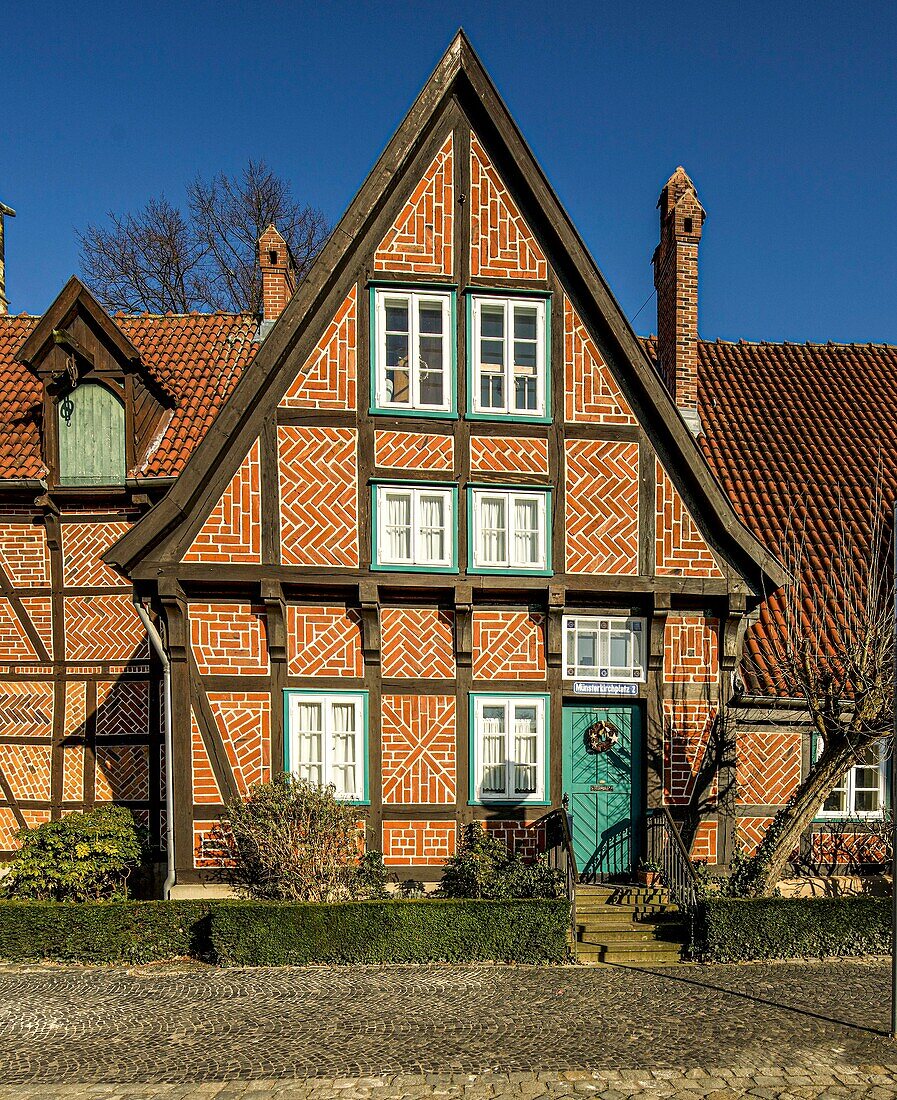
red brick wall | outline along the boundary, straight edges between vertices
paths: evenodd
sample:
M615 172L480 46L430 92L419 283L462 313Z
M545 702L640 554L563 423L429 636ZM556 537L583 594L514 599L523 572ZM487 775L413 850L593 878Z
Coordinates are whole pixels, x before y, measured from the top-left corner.
M455 666L453 635L454 619L452 613L434 609L392 608L384 607L380 611L381 633L381 671L384 678L438 679L455 677Z
M566 495L566 570L571 573L634 575L638 573L638 482L639 450L638 443L569 439L565 443L566 465L565 491Z
M665 700L663 704L664 718L664 796L668 805L686 805L690 799L703 761L716 712L716 708L710 703L694 700ZM715 791L716 782L710 790Z
M540 613L486 610L474 610L473 615L473 648L472 661L474 678L484 680L544 680L546 676L545 643L545 617Z
M315 349L302 366L280 402L280 408L295 408L329 410L354 410L356 406L357 364L357 290L353 286Z
M145 630L134 607L131 596L125 594L67 596L63 601L66 639L66 657L69 662L125 661L148 658L148 648Z
M667 619L665 634L664 679L667 684L715 684L719 675L719 620L706 618L702 615L678 615L670 614Z
M549 447L547 439L526 437L472 436L470 440L470 462L471 474L494 473L504 473L515 475L547 476L549 472Z
M189 614L192 648L199 672L203 674L254 675L266 674L269 669L265 616L263 609L240 603L210 603L194 602L189 605Z
M658 575L722 578L722 572L674 486L659 461L656 461L656 571Z
M451 473L454 468L454 441L452 435L432 434L387 430L375 431L374 440L375 464L380 468L430 471L437 473Z
M801 733L757 732L743 733L738 737L736 768L738 803L746 805L778 805L786 803L800 783L801 769Z
M184 557L186 562L207 562L219 564L261 564L261 499L260 476L260 445L257 439L245 459L191 545Z
M79 587L84 586L97 587L120 586L127 583L125 579L101 560L101 555L130 528L130 524L123 522L67 522L61 525L63 552L63 577L65 586Z
M49 558L44 527L23 522L9 523L0 523L0 565L12 585L18 588L49 585Z
M544 254L481 143L475 135L471 135L470 168L470 204L471 246L470 267L471 277L494 277L525 280L546 280L547 266Z
M415 695L385 694L382 700L382 786L383 802L390 805L451 804L456 800L456 708L454 695Z
M543 826L535 826L522 820L482 819L479 823L491 834L502 841L511 853L518 854L526 861L533 861L545 848L545 832Z
M253 784L265 782L271 778L270 696L269 692L208 692L208 700L224 745L227 757L239 794L246 795Z
M450 133L377 249L374 256L375 269L419 275L452 275L454 268L453 244L454 228L454 177L453 134Z
M718 857L717 843L718 839L718 823L714 821L704 821L698 826L692 846L691 853L693 859L716 865Z
M360 677L364 674L361 647L360 617L357 611L340 606L292 606L287 607L288 670L292 676L341 676Z
M564 301L565 347L565 416L567 421L611 424L636 425L637 421L611 372L572 304L565 295Z
M283 564L294 566L318 566L357 567L359 563L357 465L357 430L353 428L337 428L282 425L278 428L282 555Z
M417 819L413 820L384 820L382 826L384 863L389 866L410 865L438 867L455 852L457 828L454 821Z

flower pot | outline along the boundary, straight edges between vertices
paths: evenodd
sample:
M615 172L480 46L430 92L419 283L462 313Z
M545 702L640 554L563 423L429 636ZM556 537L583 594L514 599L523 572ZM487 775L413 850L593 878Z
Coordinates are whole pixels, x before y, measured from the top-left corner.
M657 886L660 882L660 872L649 870L639 870L637 873L638 882L642 885L649 886Z

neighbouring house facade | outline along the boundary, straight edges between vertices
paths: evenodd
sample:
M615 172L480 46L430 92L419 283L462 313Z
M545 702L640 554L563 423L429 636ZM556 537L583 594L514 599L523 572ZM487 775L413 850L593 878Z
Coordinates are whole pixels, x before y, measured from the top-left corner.
M657 338L637 339L464 36L458 35L304 280L294 289L286 244L273 227L260 241L265 316L109 317L74 279L42 318L0 317L0 366L6 379L0 417L0 610L0 848L12 849L14 829L109 799L126 803L170 849L177 890L208 881L221 861L214 834L228 800L282 769L328 784L357 806L366 841L399 875L436 879L464 823L480 820L518 850L538 851L541 816L568 799L577 864L584 879L628 871L643 850L646 814L662 804L679 817L701 800L691 854L715 865L754 845L809 765L808 735L781 700L762 716L732 696L745 641L760 659L786 576L774 554L788 476L800 493L820 457L801 452L799 424L786 438L755 386L775 392L785 370L818 372L821 352L788 346L703 344L697 334L698 249L705 217L690 179L678 168L661 193ZM712 733L742 703L735 752L708 753ZM844 810L870 807L861 767L845 781ZM876 350L885 371L894 349Z

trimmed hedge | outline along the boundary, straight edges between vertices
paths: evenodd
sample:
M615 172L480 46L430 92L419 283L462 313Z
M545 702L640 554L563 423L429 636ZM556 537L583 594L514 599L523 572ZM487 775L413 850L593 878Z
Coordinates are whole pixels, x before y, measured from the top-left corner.
M185 956L204 956L210 954L209 915L213 905L200 901L121 901L67 903L18 901L0 901L0 959L14 961L47 959L99 963L143 963Z
M507 901L419 899L326 904L310 903L235 903L214 908L211 915L211 940L218 961L225 965L272 966L335 963L389 963L495 961L526 963L565 962L570 911L567 900L519 900Z
M889 954L891 949L891 899L872 897L824 898L713 899L703 902L695 916L692 944L692 956L705 962L731 962L762 959L813 958Z

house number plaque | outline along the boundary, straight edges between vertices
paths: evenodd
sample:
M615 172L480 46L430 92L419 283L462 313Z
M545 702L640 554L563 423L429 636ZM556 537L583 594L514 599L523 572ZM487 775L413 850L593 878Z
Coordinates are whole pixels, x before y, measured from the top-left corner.
M594 784L589 787L590 792L612 792L616 789L609 785L603 784Z

